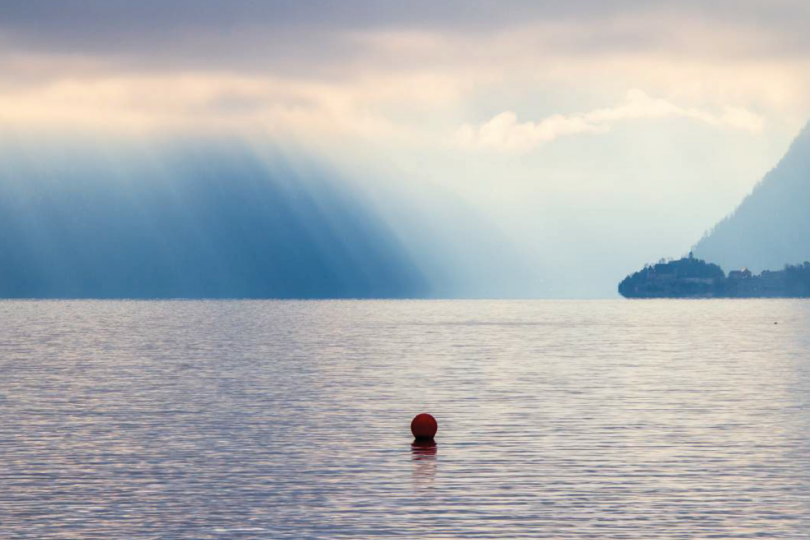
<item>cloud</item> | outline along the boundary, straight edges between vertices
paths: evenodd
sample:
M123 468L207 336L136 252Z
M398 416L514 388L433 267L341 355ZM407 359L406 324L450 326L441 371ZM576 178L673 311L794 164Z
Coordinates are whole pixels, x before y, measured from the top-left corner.
M663 99L650 97L641 90L633 89L628 92L624 102L614 107L596 109L588 112L569 115L554 115L537 122L519 122L514 112L506 111L477 126L465 124L458 129L455 135L455 142L463 147L488 149L505 152L527 152L543 144L562 137L585 133L596 133L608 131L614 124L624 121L646 119L687 118L715 126L759 132L764 128L764 120L756 114L741 108L727 108L719 115L696 108L683 108Z
M421 72L370 73L362 77L336 82L248 73L208 72L151 73L107 72L89 63L77 62L77 75L62 74L51 80L35 76L4 84L0 76L0 127L18 130L71 130L148 135L159 133L236 133L311 141L315 139L335 142L352 136L363 140L425 140L418 121L409 120L404 112L433 110L457 101L464 88L464 82L439 73ZM29 68L32 74L51 65L20 60L15 65Z
M298 3L198 0L180 0L167 4L118 0L42 0L50 8L0 0L0 123L16 127L62 127L133 131L225 129L342 141L346 135L388 144L396 152L404 146L434 147L464 122L491 114L508 98L512 112L506 111L482 125L464 125L456 135L463 146L524 151L563 136L607 131L617 122L638 118L687 117L717 126L754 131L761 130L766 116L770 125L802 120L810 107L810 34L795 31L796 21L806 21L790 2L773 10L768 25L751 25L755 15L765 17L752 1L743 0L730 13L689 0L676 4L655 0L640 8L627 1L573 0L565 3L451 1L432 7L422 0L405 5L348 0L337 7L327 2ZM649 95L666 97L667 101L635 95L615 107L578 114L555 115L537 122L525 122L552 110L587 111L596 103L612 103L618 91L642 87Z
M39 0L35 2L0 0L0 57L5 51L107 57L129 65L198 68L209 66L252 70L319 71L363 59L369 51L353 40L352 36L388 34L399 36L394 52L404 57L462 38L483 45L482 50L468 51L475 56L486 55L492 41L505 37L507 42L524 28L539 46L553 45L553 51L595 54L645 50L665 50L709 56L735 55L779 57L810 54L810 36L805 30L810 19L805 0L716 0L709 2L698 0L650 0L642 6L631 0L570 0L563 2L457 0L393 2L363 0L290 2L241 0L174 0L170 2L118 0ZM539 49L522 49L523 55L536 53Z

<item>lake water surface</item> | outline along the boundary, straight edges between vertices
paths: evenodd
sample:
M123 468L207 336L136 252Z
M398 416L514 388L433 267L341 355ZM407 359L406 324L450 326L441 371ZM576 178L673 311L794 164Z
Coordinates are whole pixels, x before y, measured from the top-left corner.
M810 538L810 303L802 301L728 301L338 301L0 302L0 539L542 538ZM424 410L435 415L440 425L436 447L411 447L410 418Z

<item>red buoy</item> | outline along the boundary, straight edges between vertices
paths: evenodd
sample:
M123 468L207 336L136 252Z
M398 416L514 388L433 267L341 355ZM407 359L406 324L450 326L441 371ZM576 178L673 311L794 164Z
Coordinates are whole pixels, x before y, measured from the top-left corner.
M415 416L411 423L411 430L416 440L423 441L428 441L433 440L438 429L438 423L432 415L425 413Z

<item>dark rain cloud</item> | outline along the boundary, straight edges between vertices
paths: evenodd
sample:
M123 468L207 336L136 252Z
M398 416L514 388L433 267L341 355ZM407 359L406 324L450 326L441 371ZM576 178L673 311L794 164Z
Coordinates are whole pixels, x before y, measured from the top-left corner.
M448 0L441 2L422 0L395 2L368 0L286 2L249 0L176 0L172 1L90 0L41 0L30 2L2 0L0 4L0 41L6 51L115 57L122 61L149 63L154 66L184 64L197 67L225 65L237 68L301 68L301 62L326 66L338 59L345 61L360 53L356 44L342 38L347 34L374 31L424 31L482 37L530 23L570 23L593 24L597 34L589 38L578 36L574 46L591 49L646 47L669 36L673 45L687 43L691 36L678 34L678 23L685 19L699 22L707 33L714 27L738 26L774 35L768 45L776 55L810 51L810 39L805 31L810 17L804 0L726 0L711 2L692 0L650 2L587 0L537 2L525 0L475 1ZM641 22L633 32L601 32L599 23L615 17L629 17ZM642 32L648 18L650 33Z
M245 23L256 23L276 28L291 25L338 27L354 29L383 26L400 26L473 28L527 21L533 19L563 18L588 19L623 13L641 12L649 10L691 11L712 19L739 20L754 19L762 23L797 23L796 16L807 17L806 4L800 0L717 0L713 1L685 0L652 0L642 3L632 0L578 0L556 1L504 0L493 1L459 0L413 0L406 2L371 0L347 0L339 2L328 0L311 0L304 2L246 0L177 0L167 1L147 0L136 2L129 0L39 0L32 2L4 0L0 4L3 26L25 25L80 32L98 30L100 24L111 28L138 27L157 30L187 25L194 25L212 28Z

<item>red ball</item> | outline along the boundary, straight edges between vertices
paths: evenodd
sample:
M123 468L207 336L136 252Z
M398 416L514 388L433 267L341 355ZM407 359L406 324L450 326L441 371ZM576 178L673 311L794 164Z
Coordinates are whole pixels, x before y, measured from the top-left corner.
M411 423L411 430L414 436L418 440L432 440L437 432L438 428L437 422L433 416L427 413L423 413L415 416Z

